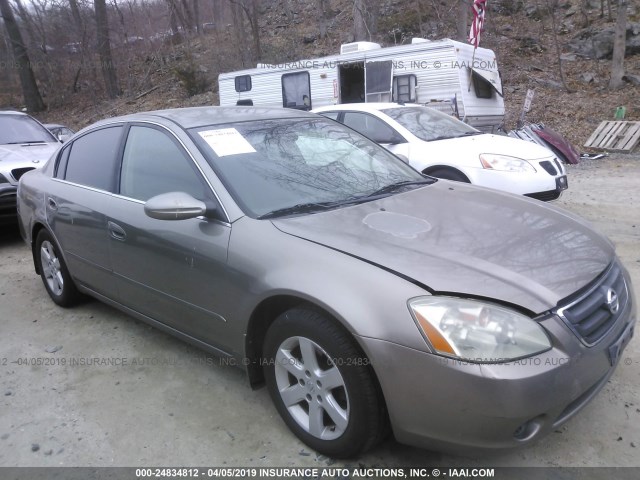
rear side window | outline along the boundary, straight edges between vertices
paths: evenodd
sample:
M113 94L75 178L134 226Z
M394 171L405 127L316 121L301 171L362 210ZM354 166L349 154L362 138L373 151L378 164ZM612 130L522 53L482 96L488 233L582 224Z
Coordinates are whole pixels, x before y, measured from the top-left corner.
M69 156L64 177L67 181L107 191L113 191L115 184L115 174L117 170L118 156L122 131L122 126L103 128L84 135L73 142Z
M378 143L390 143L396 134L395 130L380 119L371 115L357 112L345 112L343 123L373 140Z
M59 159L56 167L55 174L55 178L64 179L68 160L71 149L69 145L68 147L64 148L59 155Z

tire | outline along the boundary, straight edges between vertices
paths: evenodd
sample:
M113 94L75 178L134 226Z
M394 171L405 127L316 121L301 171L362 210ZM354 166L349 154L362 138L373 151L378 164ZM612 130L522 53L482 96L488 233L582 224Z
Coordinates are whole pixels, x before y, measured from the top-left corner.
M35 258L38 263L38 267L44 286L52 300L58 305L64 307L70 307L77 303L81 297L69 274L67 267L61 255L58 247L49 232L45 230L41 230L37 236L36 243L36 254Z
M429 171L427 175L438 178L466 183L470 183L469 179L462 173L458 171L453 169L443 168L436 168L436 169Z
M353 338L333 321L321 313L311 310L296 308L281 314L268 329L264 344L264 373L269 392L278 411L287 425L298 438L319 453L335 458L350 458L375 446L384 436L387 430L387 418L383 400L368 359L360 352Z

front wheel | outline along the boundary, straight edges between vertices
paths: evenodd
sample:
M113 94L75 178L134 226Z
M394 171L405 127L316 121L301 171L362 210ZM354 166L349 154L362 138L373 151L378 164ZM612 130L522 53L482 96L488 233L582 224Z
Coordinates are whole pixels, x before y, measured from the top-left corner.
M438 168L428 172L427 175L438 178L466 183L470 183L469 179L461 172L453 169L445 168Z
M381 440L384 434L387 420L384 405L367 358L360 352L351 336L329 318L313 310L292 309L279 316L268 330L264 345L264 372L269 392L276 407L285 422L295 435L312 448L325 455L337 458L348 458L368 450Z
M52 300L57 304L64 307L69 307L76 303L80 299L80 294L76 288L69 274L68 270L55 242L47 230L41 230L38 235L36 241L36 259L42 280L47 291Z

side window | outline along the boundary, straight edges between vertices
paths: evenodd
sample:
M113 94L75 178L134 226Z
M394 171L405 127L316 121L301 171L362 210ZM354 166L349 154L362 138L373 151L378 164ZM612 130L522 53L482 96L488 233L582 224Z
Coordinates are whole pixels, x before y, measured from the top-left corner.
M337 121L340 112L338 111L334 111L332 112L318 112L323 116Z
M392 98L394 102L399 102L412 103L416 101L416 88L417 80L415 75L411 74L407 75L393 76L393 89Z
M65 180L75 183L107 191L113 191L114 187L118 152L122 131L122 126L104 128L87 134L74 141L70 148L71 149L64 174Z
M243 92L250 91L252 88L251 75L244 75L235 77L235 88L236 92Z
M308 72L298 72L289 74L282 75L282 85L283 107L288 108L293 108L303 110L311 110L310 76Z
M68 160L71 149L71 146L68 146L62 150L59 155L55 170L55 178L63 179L65 175Z
M165 133L154 128L138 126L132 126L129 131L123 157L120 179L120 195L143 201L160 194L177 191L188 193L196 199L204 200L208 198L205 185L192 161L176 143Z
M493 91L493 87L488 81L481 76L475 72L472 72L472 79L476 96L479 98L488 99L492 98Z
M343 123L373 140L378 143L393 143L399 136L396 131L380 119L371 115L355 112L345 112Z

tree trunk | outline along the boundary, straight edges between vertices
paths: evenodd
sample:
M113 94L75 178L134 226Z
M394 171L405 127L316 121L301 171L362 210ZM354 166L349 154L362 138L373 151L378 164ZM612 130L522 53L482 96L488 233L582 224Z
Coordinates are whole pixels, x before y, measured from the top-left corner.
M610 89L617 89L623 87L624 63L626 44L626 27L627 5L627 0L617 0L617 18L615 31L613 57L612 56L611 76L609 86Z
M115 67L112 60L109 36L109 31L106 6L105 0L94 0L96 27L97 43L97 47L101 63L101 67L104 79L106 91L109 98L113 99L120 95L120 90L118 85Z
M456 23L457 23L457 40L461 42L467 42L469 34L468 20L468 16L471 5L469 0L458 0L458 11Z
M202 33L202 26L200 18L200 9L199 0L193 0L193 14L195 25L197 35Z
M365 0L354 0L353 10L354 30L354 40L357 41L368 40L368 35L367 28L365 18L366 13L365 8Z
M561 55L561 48L559 42L557 31L556 20L556 10L558 6L557 1L548 0L546 1L548 12L551 18L552 27L552 31L555 48L558 67L560 79L563 86L565 90L569 93L574 92L567 86L566 78L563 67Z
M24 98L25 104L28 110L34 112L42 111L46 108L39 91L31 65L29 57L11 7L8 0L0 0L0 12L4 20L5 27L11 44L15 61L17 65Z

